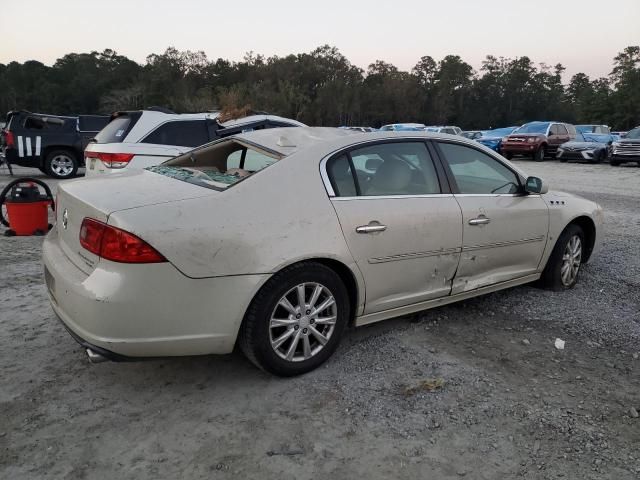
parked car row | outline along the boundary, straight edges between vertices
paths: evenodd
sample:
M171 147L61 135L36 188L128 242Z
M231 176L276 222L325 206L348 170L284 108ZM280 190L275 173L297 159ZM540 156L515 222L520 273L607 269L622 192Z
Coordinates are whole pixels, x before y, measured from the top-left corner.
M191 114L178 114L162 108L152 108L145 110L116 112L110 116L83 115L77 116L62 116L41 114L24 111L9 112L1 137L3 155L13 165L37 168L53 178L64 179L75 177L80 167L86 166L86 175L109 174L127 167L142 168L160 163L211 141L238 133L268 128L305 126L295 120L264 114L250 115L242 118L218 122L219 112L211 112Z
M102 175L120 171L125 168L144 168L155 165L217 139L248 131L280 127L297 127L305 125L295 120L261 113L220 122L219 112L177 114L162 108L153 107L145 110L116 112L109 117L93 115L67 116L47 115L21 111L9 112L1 136L2 154L11 164L37 168L51 177L62 179L71 178L76 175L79 168L86 165L86 176ZM514 126L489 130L476 130L462 131L458 126L429 126L418 123L397 123L385 125L379 129L360 126L340 127L347 130L369 133L379 131L412 132L423 131L461 136L478 142L510 159L516 156L530 157L539 162L549 157L564 161L575 160L593 162L609 161L613 165L629 162L640 162L640 147L637 141L637 128L629 132L611 132L607 125L572 125L564 122L534 121L518 127ZM238 159L240 169L246 159Z

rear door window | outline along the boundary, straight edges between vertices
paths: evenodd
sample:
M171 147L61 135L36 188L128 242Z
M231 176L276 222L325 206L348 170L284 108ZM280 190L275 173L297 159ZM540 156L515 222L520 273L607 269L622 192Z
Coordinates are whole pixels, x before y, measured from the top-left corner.
M558 134L561 135L568 135L568 133L567 129L564 125L560 124L558 126L557 124Z
M141 143L195 147L205 144L209 141L209 136L207 126L205 120L190 120L188 121L170 121L160 126L141 141Z
M328 164L328 174L337 196L351 196L355 194L366 196L374 196L403 195L410 196L441 193L439 182L433 161L425 144L421 142L391 142L393 143L377 144L350 151L348 156L342 155L335 158ZM345 156L351 161L345 163Z

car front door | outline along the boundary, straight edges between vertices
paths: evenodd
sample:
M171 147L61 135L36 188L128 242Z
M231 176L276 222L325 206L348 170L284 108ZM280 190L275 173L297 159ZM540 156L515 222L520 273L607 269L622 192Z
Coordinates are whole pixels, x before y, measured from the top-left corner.
M365 315L449 295L460 255L462 240L462 219L460 207L448 188L442 167L436 164L425 142L418 140L369 144L337 154L326 162L326 172L330 183L327 187L349 248L364 278L366 288Z
M537 272L547 240L549 217L548 208L540 195L525 194L519 176L505 163L471 146L448 142L436 142L457 201L462 209L463 241L461 260L452 286L452 294L461 293L490 285L524 277Z

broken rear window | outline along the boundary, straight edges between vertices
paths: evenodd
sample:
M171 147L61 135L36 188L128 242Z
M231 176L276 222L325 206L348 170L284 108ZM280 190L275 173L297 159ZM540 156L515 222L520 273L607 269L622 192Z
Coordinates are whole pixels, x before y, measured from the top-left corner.
M282 158L282 154L236 139L226 139L186 153L182 155L157 166L149 167L146 170L183 181L218 190L223 190L269 166Z

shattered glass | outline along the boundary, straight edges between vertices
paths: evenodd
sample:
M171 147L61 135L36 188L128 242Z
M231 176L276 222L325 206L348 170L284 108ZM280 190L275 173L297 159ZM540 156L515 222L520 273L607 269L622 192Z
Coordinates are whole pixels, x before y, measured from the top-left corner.
M209 169L205 168L192 169L190 168L161 165L147 167L146 170L179 180L204 186L210 186L220 188L225 188L241 180L241 176L234 174L221 173L218 169L213 168Z

